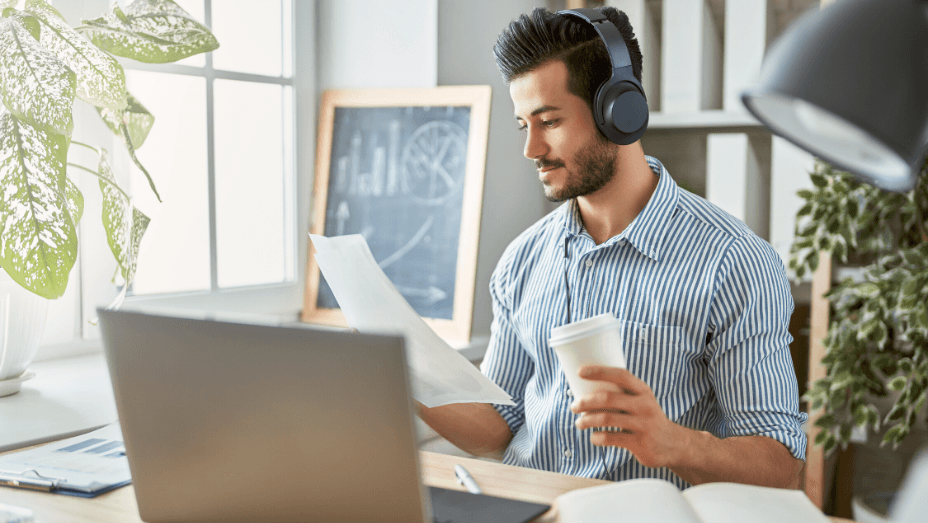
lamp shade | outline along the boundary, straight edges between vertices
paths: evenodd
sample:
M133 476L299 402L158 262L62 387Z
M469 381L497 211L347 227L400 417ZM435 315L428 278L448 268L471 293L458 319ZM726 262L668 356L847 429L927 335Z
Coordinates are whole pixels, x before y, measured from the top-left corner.
M769 129L818 157L880 188L898 192L908 191L916 184L928 140L928 2L913 0L842 0L804 16L774 42L764 60L758 84L742 93L742 99L748 110Z

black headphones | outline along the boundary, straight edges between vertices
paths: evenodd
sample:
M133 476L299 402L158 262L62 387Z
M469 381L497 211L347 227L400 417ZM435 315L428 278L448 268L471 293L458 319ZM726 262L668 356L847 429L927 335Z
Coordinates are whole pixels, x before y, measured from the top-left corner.
M584 8L558 11L557 14L578 18L592 25L606 45L613 69L611 77L596 89L592 103L594 118L600 131L612 142L623 145L631 144L643 135L648 125L649 115L646 98L641 84L635 77L626 44L619 30L597 9Z

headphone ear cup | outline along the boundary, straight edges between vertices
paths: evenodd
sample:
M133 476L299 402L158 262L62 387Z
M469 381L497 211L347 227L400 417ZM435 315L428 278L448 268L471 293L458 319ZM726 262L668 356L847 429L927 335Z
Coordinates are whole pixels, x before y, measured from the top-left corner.
M604 119L607 125L611 125L622 134L631 135L645 126L648 120L648 108L646 100L642 93L631 82L619 82L610 88L604 97L602 109Z

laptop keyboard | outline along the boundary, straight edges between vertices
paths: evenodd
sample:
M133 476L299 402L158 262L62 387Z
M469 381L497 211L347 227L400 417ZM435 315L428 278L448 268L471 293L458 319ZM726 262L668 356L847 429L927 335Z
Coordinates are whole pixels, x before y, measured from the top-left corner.
M521 501L436 487L429 487L433 516L433 523L484 523L490 521L494 521L502 523L522 523L530 521L548 510L549 505Z

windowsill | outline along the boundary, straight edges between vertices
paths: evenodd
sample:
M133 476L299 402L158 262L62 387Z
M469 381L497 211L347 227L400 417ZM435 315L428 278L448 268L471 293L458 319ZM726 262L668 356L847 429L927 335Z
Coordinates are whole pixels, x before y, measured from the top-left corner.
M0 432L0 452L51 441L84 433L116 421L118 417L105 358L102 352L91 354L55 359L33 363L28 369L37 376L23 383L22 390L15 394L0 398L0 420L7 420Z

